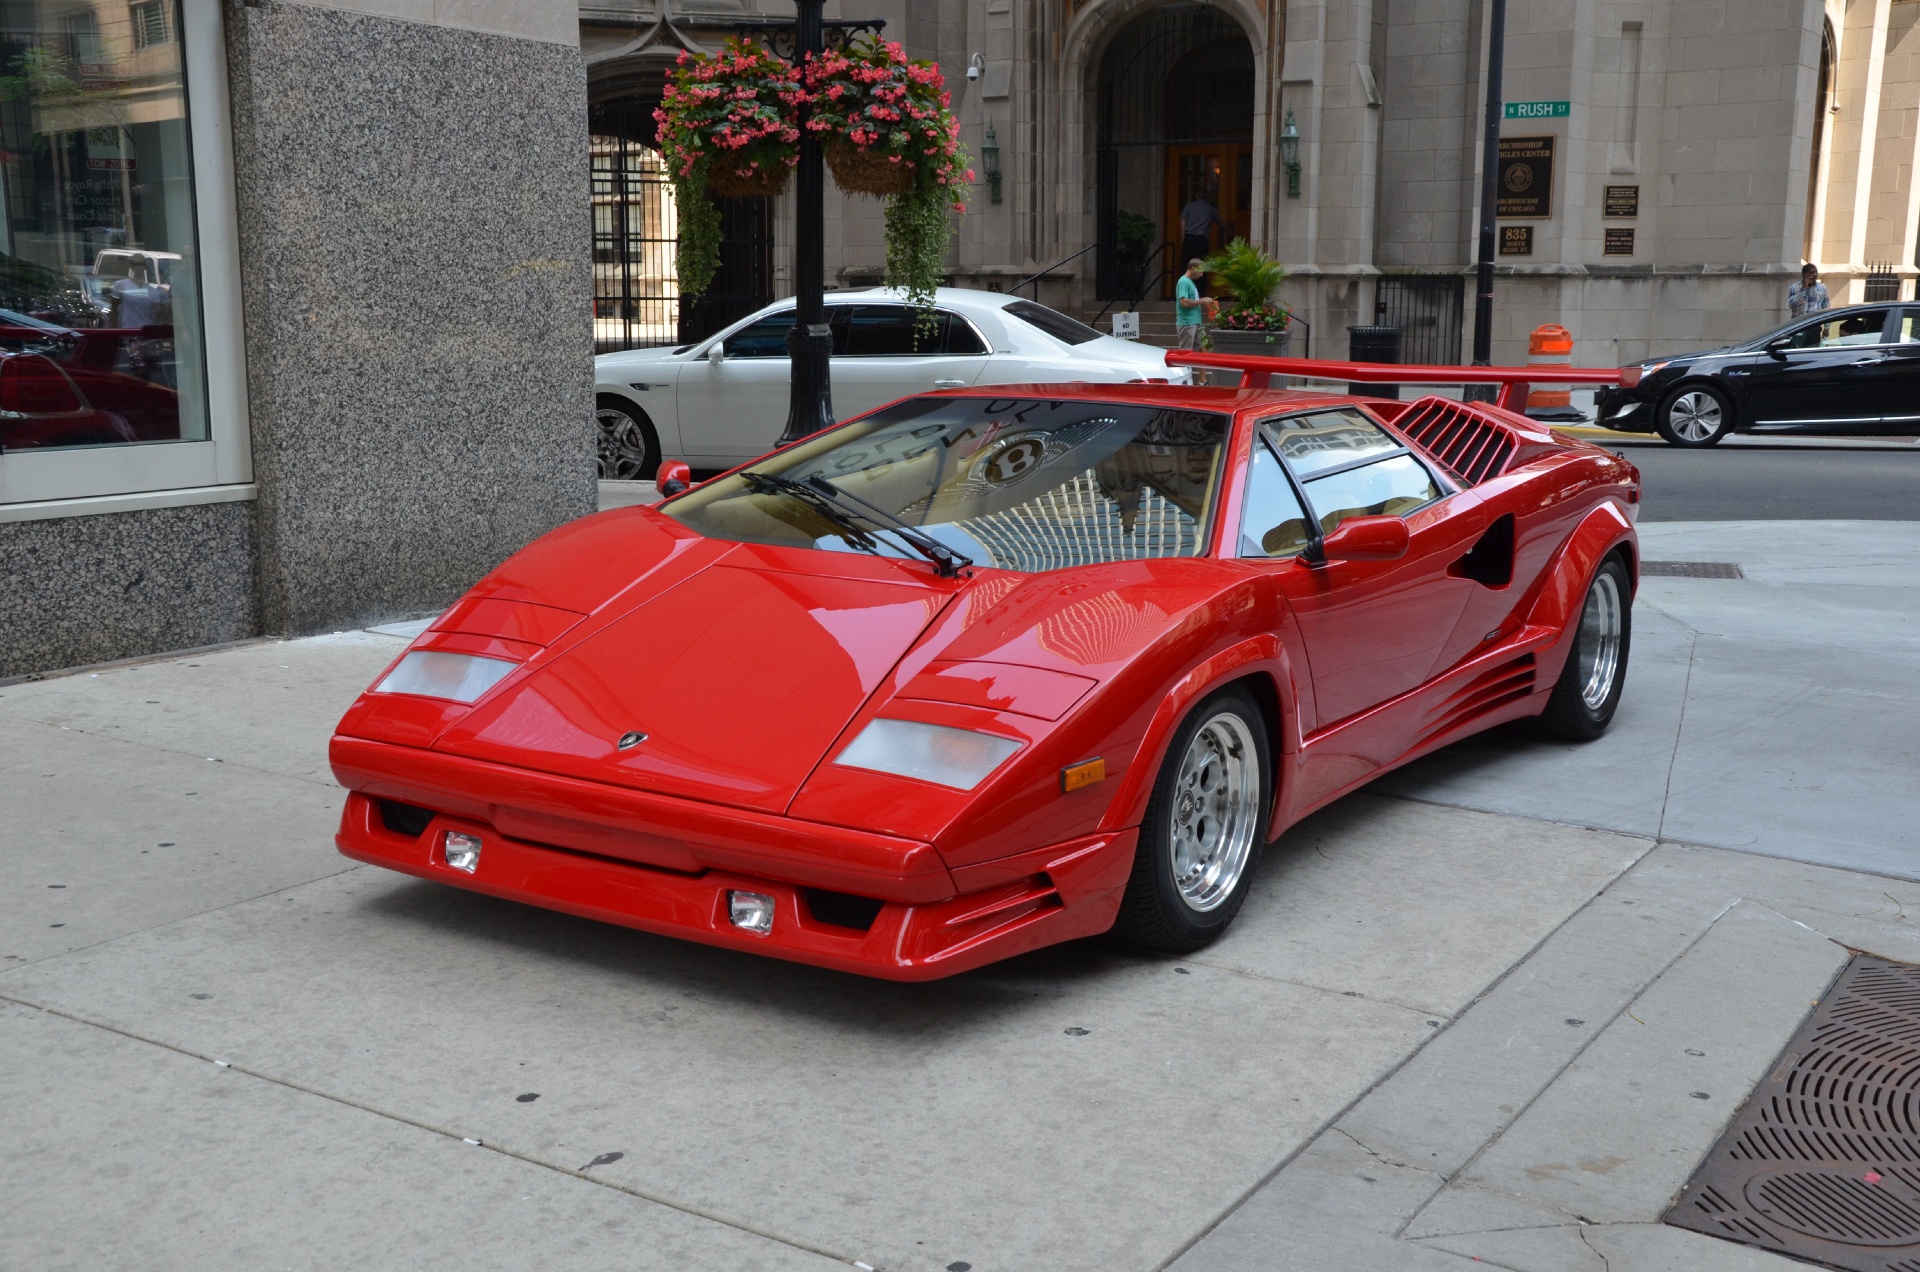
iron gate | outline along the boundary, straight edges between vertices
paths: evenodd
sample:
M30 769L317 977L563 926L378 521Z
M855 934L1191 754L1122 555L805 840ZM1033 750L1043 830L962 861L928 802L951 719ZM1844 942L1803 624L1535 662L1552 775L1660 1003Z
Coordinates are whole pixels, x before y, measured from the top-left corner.
M596 353L697 340L773 301L772 199L717 199L722 221L721 266L707 293L697 299L681 296L677 276L678 211L662 157L654 147L653 100L622 99L594 104L590 116L594 344Z
M1407 365L1459 365L1461 360L1464 280L1460 277L1404 276L1381 276L1377 281L1375 322L1400 329L1400 361Z
M1864 301L1868 303L1899 300L1901 281L1891 262L1869 263L1868 272L1865 278Z

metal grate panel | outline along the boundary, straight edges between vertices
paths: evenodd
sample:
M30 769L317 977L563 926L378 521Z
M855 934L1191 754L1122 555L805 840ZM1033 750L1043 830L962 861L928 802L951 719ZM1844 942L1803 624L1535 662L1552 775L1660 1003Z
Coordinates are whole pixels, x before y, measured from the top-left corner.
M1772 1074L1757 1088L1665 1217L1667 1224L1855 1272L1920 1272L1920 967L1857 955L1792 1040Z
M1395 424L1413 444L1436 460L1468 486L1478 485L1504 472L1518 445L1509 429L1461 403L1431 395L1414 402Z
M1711 562L1665 561L1645 560L1641 564L1641 577L1666 577L1716 579L1744 579L1744 573L1737 563Z

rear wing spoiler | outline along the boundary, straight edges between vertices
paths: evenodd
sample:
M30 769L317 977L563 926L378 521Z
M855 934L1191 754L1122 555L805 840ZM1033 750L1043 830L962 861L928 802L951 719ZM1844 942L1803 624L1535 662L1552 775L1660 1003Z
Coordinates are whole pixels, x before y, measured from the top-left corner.
M1616 368L1445 366L1362 363L1233 354L1217 354L1173 350L1166 354L1167 365L1240 372L1240 387L1261 386L1275 376L1369 384L1499 384L1496 406L1523 413L1532 384L1595 384L1633 386L1640 380L1639 367Z

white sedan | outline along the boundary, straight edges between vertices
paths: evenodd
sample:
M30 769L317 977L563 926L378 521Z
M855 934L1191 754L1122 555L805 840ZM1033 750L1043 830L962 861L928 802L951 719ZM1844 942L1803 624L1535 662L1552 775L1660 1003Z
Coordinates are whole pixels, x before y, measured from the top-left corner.
M834 338L830 388L835 416L843 420L914 393L979 384L1053 382L1191 382L1188 368L1169 368L1159 348L1116 339L1030 300L993 292L943 288L936 291L936 329L916 338L915 316L898 291L875 289L828 293L825 307ZM704 341L672 348L649 348L598 355L595 366L600 475L603 479L649 479L666 455L698 468L731 467L772 450L784 429L789 411L790 362L786 342L795 311L790 298L767 307Z

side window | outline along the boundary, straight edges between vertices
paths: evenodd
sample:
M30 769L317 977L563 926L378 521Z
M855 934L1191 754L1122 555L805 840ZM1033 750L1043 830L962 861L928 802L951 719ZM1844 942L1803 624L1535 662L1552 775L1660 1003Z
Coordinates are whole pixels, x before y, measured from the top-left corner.
M1902 344L1920 344L1920 309L1908 309L1903 311L1896 327L1895 342Z
M727 358L764 358L789 356L787 337L795 321L795 314L792 309L767 315L734 333L724 341Z
M913 312L906 305L861 305L851 306L843 356L854 357L904 356L935 351L938 347L937 337L917 341Z
M1875 311L1865 314L1855 314L1830 319L1805 327L1794 333L1792 348L1825 348L1877 344L1881 342L1885 319L1885 311Z
M1263 439L1256 438L1248 478L1238 553L1241 558L1272 558L1292 556L1305 549L1309 540L1308 521L1278 459Z
M1284 458L1303 481L1324 470L1357 461L1374 454L1389 454L1403 449L1400 444L1358 410L1342 409L1284 418L1265 422Z
M937 311L941 338L940 351L948 355L983 355L991 352L984 340L970 323L959 315L944 311Z
M1370 515L1405 515L1444 494L1424 467L1409 454L1404 454L1303 482L1305 493L1320 523L1322 533L1329 533L1347 518Z

